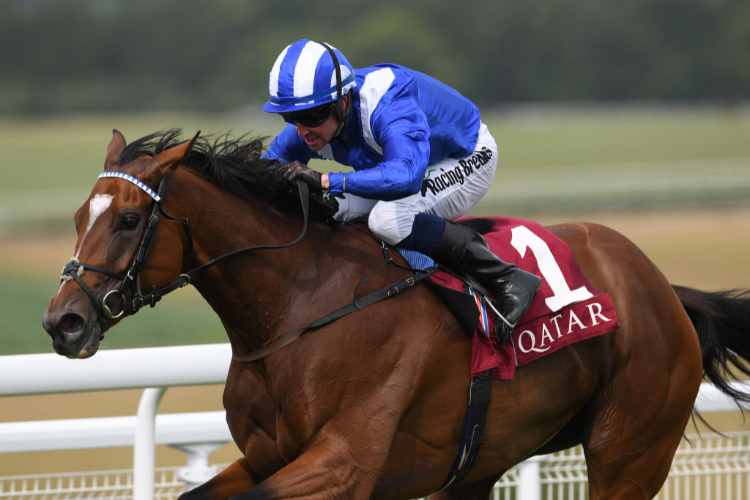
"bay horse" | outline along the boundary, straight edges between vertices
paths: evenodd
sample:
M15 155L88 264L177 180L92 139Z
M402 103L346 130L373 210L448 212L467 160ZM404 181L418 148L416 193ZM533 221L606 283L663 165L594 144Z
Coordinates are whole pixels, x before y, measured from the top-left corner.
M747 375L742 358L750 359L750 291L711 293L673 286L636 245L614 230L597 224L567 223L548 228L568 244L591 284L612 296L620 326L617 331L577 343L519 369L512 381L493 380L484 441L471 473L463 482L435 494L449 473L458 452L470 380L470 340L432 288L422 284L301 336L298 340L257 361L231 361L223 398L228 425L242 456L207 483L183 495L187 499L241 499L342 498L408 499L432 494L433 499L488 499L495 481L512 466L532 456L582 445L586 456L590 499L639 499L655 497L664 482L693 407L703 374L739 402L750 398L728 386L732 365ZM75 359L94 355L105 332L138 309L133 293L186 284L189 272L231 251L254 245L267 248L226 258L193 277L192 283L219 316L227 332L235 358L257 351L326 313L348 303L363 277L382 267L382 247L358 227L326 224L324 211L313 211L308 232L292 247L286 243L298 239L303 223L298 201L277 174L277 162L261 159L262 141L230 138L179 140L179 129L149 135L130 144L115 130L106 152L105 172L74 217L79 239L61 285L42 321L57 353ZM386 266L360 289L360 295L379 289L410 274L394 266ZM154 232L148 222L162 215L162 222ZM164 213L154 209L157 197Z

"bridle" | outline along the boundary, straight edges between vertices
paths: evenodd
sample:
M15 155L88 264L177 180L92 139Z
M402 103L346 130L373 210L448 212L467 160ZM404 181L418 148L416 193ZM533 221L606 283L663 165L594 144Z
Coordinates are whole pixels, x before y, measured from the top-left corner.
M172 284L160 289L152 285L150 293L143 295L141 277L152 248L155 234L161 214L169 220L181 220L188 242L188 268L194 257L194 248L190 224L187 218L174 217L165 212L163 205L168 179L167 174L163 177L156 193L136 178L119 172L104 172L98 178L118 178L133 183L154 199L155 203L144 235L134 258L127 272L122 273L80 262L74 258L62 269L61 280L75 280L90 298L103 332L106 321L120 318L126 313L136 314L145 304L153 307L166 295L189 284L197 274L225 259L245 252L288 248L300 242L307 232L309 215L309 186L301 180L296 181L304 222L302 230L298 237L289 243L277 245L261 245L242 248L225 254L180 275ZM267 346L246 354L233 354L233 359L243 362L250 362L265 358L300 338L305 332L328 324L346 315L393 296L433 274L438 268L423 270L400 264L391 257L385 243L368 231L350 222L344 222L374 239L379 244L385 263L376 271L363 278L356 288L352 302L282 336ZM357 299L358 292L368 280L383 270L388 264L413 272L414 276L396 282L378 291ZM86 269L121 280L120 286L106 293L100 305L92 291L80 277ZM121 297L121 311L115 315L107 304L108 299L113 295ZM128 301L124 293L129 286L133 297Z
M287 248L298 243L306 233L308 225L309 199L309 188L303 181L296 181L303 213L304 224L300 235L290 243L278 245L262 245L247 247L230 252L182 274L172 284L158 290L153 284L148 294L143 293L141 281L142 275L153 245L157 228L162 215L168 219L181 221L188 241L188 263L186 267L190 266L194 257L194 246L189 219L169 215L163 208L165 194L168 182L168 175L164 176L159 185L157 193L134 177L118 172L104 172L97 178L119 178L134 184L155 200L154 206L141 242L133 260L126 272L122 273L80 262L74 258L62 269L61 280L75 280L89 297L97 314L97 320L103 327L106 320L120 319L125 313L136 314L145 304L153 307L166 295L189 284L197 274L225 259L238 254L251 251ZM99 304L93 292L81 278L84 270L91 270L121 280L118 287L109 291ZM111 296L119 296L122 302L120 313L114 314L107 303ZM132 297L129 301L124 293L129 287Z

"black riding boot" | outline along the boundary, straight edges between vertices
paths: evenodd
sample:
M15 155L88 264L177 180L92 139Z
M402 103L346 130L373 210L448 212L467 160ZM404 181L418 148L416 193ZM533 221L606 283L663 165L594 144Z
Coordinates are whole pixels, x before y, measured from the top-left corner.
M497 309L512 327L507 325L502 319L497 318L495 333L498 342L503 343L509 338L512 328L528 309L541 284L541 279L535 275L503 261L492 252L483 237L471 228L446 220L442 237L432 256L435 260L458 272L464 273L476 279L493 291L497 301Z

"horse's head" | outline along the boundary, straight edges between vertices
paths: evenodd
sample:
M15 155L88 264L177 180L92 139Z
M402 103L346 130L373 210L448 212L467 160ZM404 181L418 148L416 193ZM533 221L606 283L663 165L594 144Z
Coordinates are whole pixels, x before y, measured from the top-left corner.
M148 289L152 286L162 287L179 277L184 246L180 232L173 228L160 230L157 235L151 235L156 241L152 250L143 257L143 272L131 277L134 259L151 231L147 231L152 214L159 195L154 192L164 177L176 168L193 147L195 139L165 150L153 156L142 154L134 158L122 157L126 144L124 137L116 130L107 149L105 172L96 183L88 199L75 214L75 223L78 236L74 256L63 270L61 287L51 301L43 319L43 326L52 338L54 350L59 354L74 358L86 358L97 352L103 333L131 311L124 310L123 302L133 295L133 290ZM103 177L108 175L120 175L120 177Z

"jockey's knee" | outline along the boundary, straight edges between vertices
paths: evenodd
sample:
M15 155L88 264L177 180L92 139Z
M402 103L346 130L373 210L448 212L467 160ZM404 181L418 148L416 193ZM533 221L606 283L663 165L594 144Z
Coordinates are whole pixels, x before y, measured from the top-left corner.
M398 215L388 208L380 209L380 203L371 212L368 219L368 225L373 234L387 243L391 245L395 245L406 239L411 233L414 219L414 215L404 214Z
M431 214L419 213L414 219L411 235L407 248L417 251L429 256L433 255L442 240L445 226L445 218Z

